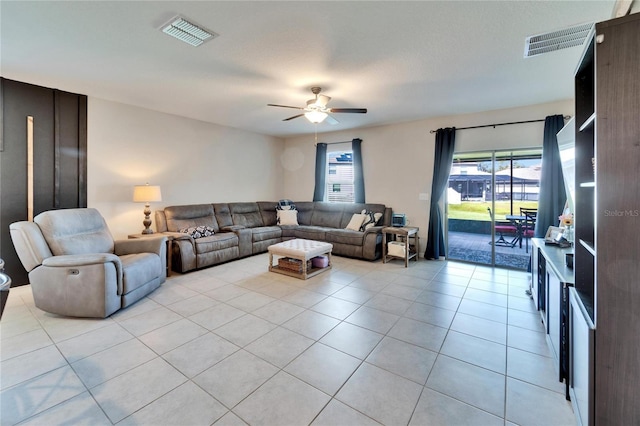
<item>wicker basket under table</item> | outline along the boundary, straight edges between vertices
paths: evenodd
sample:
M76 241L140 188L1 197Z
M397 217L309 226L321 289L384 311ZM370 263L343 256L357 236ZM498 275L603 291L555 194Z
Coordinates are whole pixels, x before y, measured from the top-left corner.
M268 247L269 257L269 271L278 273L302 279L307 279L320 273L331 269L331 258L332 244L318 241L299 239L292 239ZM328 266L321 268L312 267L311 258L325 254L328 258ZM273 264L273 256L280 256L276 265Z

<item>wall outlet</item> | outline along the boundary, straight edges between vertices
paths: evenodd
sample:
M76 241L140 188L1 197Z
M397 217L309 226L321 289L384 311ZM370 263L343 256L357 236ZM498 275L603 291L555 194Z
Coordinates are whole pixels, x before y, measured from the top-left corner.
M428 201L429 199L429 194L427 193L419 193L419 200L424 201Z

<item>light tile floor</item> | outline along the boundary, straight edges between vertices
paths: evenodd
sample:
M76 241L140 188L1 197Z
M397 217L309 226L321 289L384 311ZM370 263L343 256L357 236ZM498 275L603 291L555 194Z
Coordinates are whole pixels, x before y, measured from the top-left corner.
M171 277L161 288L132 306L103 320L62 318L35 309L29 285L11 289L1 328L1 424L176 425L246 424L259 425L502 425L574 425L576 419L559 383L538 314L524 292L529 281L526 273L444 261L413 261L406 270L400 260L385 264L334 257L334 269L306 281L267 272L268 255L260 255L200 271Z

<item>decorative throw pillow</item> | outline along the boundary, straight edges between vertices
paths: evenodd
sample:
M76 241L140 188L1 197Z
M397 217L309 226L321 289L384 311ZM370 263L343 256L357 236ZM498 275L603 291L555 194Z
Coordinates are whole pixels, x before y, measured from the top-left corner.
M282 225L298 225L297 216L297 210L277 210L277 224Z
M363 210L362 212L366 217L362 224L360 228L361 231L364 231L369 228L373 226L375 226L378 221L382 217L382 213L376 213L369 211Z
M292 200L286 199L281 199L276 206L276 210L297 210L295 205Z
M194 239L206 237L214 235L215 231L212 227L206 226L198 226L196 227L192 227L180 229L179 232L188 234Z
M368 216L365 214L359 214L355 213L352 217L349 223L346 227L345 229L356 231L363 231L361 227L364 221Z

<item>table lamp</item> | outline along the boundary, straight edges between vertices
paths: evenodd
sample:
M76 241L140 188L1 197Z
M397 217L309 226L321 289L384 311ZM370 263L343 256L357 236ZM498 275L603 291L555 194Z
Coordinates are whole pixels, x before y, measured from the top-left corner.
M147 183L146 185L137 185L134 187L133 200L135 202L141 202L145 203L144 213L145 217L143 224L145 227L141 234L153 234L153 230L149 228L152 223L150 216L151 212L150 207L150 202L157 202L162 201L160 186L152 186Z

